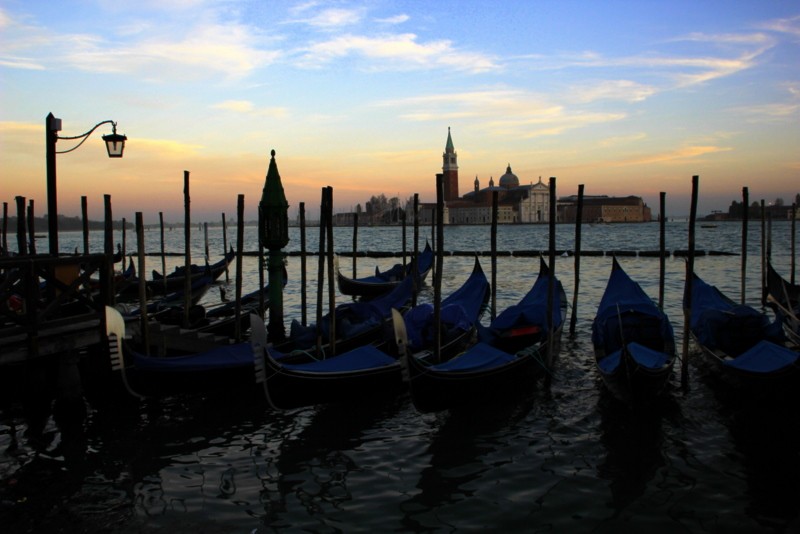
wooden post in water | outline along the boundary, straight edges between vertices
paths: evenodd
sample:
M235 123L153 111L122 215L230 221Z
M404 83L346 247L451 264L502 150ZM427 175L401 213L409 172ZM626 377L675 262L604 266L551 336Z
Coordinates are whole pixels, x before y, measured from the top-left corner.
M203 225L204 235L204 251L205 261L208 263L210 259L209 241L208 232L208 223L204 221ZM224 253L227 251L224 251L223 255L224 257Z
M244 242L244 194L239 194L237 198L237 252L235 291L235 339L238 343L241 339L241 323L240 319L241 313L241 304L243 276L243 267L242 263ZM227 243L225 243L225 253L227 253ZM225 225L223 213L223 229ZM226 276L227 274L227 266L226 268Z
M124 260L126 253L126 218L123 217L121 221L122 246L121 247L121 257L122 267L124 271Z
M402 209L400 212L402 229L401 233L402 251L402 259L404 277L407 270L406 268L407 264L406 259L407 248L406 243L406 210Z
M415 192L413 200L414 220L413 238L414 240L413 248L413 256L412 260L413 264L412 271L414 274L412 298L412 307L417 305L417 294L419 290L418 285L422 283L419 278L419 234L419 194Z
M319 219L319 235L317 293L316 324L317 356L322 358L322 336L323 298L325 269L325 255L326 221L327 213L326 206L327 196L325 186L322 190Z
M29 198L28 205L27 215L28 219L29 243L29 248L30 254L34 255L36 254L35 235L35 228L34 205L34 200Z
M8 255L9 253L7 237L8 225L8 203L3 201L3 210L2 233L2 250L4 255Z
M795 273L796 267L796 225L798 205L794 202L792 205L791 232L791 255L790 278L791 285L796 283Z
M681 385L684 390L688 389L689 383L689 378L688 374L689 370L689 346L691 322L692 292L695 254L695 230L699 181L699 176L696 175L692 177L692 190L690 216L688 234L688 253L685 289L684 316L683 351L683 356L681 364Z
M300 202L299 207L300 229L300 239L301 289L301 325L307 326L307 261L306 236L305 202Z
M761 199L760 203L761 221L761 302L762 306L766 305L766 213L765 200Z
M115 292L113 289L113 273L114 269L113 254L113 220L111 200L111 196L105 193L104 198L104 253L107 258L107 270L106 275L112 290L110 294L109 304L113 306L115 303ZM144 279L144 271L140 270L140 277Z
M86 196L81 196L82 229L83 233L83 250L85 255L89 255L89 235L88 212L88 202ZM123 261L123 269L124 267L124 259Z
M767 263L771 263L772 237L772 211L770 210L767 214L767 236L765 254L765 258ZM766 268L765 270L764 290L765 292L765 303L766 301Z
M578 189L578 196L576 216L575 239L574 264L574 281L573 298L569 331L572 338L575 334L576 325L577 319L577 307L579 290L580 274L581 240L583 202L584 190L584 184L579 184Z
M160 232L160 248L161 270L161 275L162 277L164 290L166 295L166 289L167 283L166 274L165 247L164 224L163 212L159 212ZM144 276L144 273L140 273L141 276Z
M328 287L330 324L329 326L330 338L329 343L331 356L335 356L336 352L336 309L335 294L336 286L335 282L334 259L333 224L333 187L327 186L327 209L326 226L327 236L326 240L327 249Z
M443 226L444 222L443 209L444 204L443 179L443 174L437 174L436 191L436 216L435 225L437 237L436 240L436 258L434 274L434 307L433 316L434 338L434 361L441 362L441 291L442 277L443 255Z
M748 187L743 187L742 192L742 196L743 200L742 205L742 234L741 257L741 285L740 304L745 306L746 298L746 273L747 269L748 241L749 199L749 192Z
M660 227L659 250L659 295L658 306L663 312L664 302L665 280L666 252L666 219L665 204L666 192L660 192Z
M550 177L549 182L549 237L548 241L549 257L549 265L550 275L548 279L547 314L548 336L547 363L547 375L546 382L549 387L552 368L554 360L554 350L555 346L554 339L555 326L552 319L554 310L555 275L555 265L556 257L555 253L556 243L556 222L557 217L556 202L556 177Z
M17 210L17 234L18 254L21 256L27 255L26 219L26 198L22 196L16 196L15 198Z
M353 222L352 250L352 277L355 279L357 276L357 267L358 233L358 212L354 213Z
M136 212L135 216L135 220L137 239L137 254L139 278L138 283L138 291L140 311L140 320L142 340L142 344L144 347L145 354L150 355L147 307L146 282L145 271L145 255L144 232L142 212Z
M493 321L496 317L496 308L497 304L496 299L497 267L497 256L498 204L498 190L492 191L492 205L490 238L491 256L491 320Z
M191 227L190 204L190 183L189 179L190 173L184 170L184 196L185 218L184 222L185 238L185 257L184 296L184 306L183 321L184 327L189 327L189 310L191 303L191 284L192 280L191 271ZM144 278L144 271L140 275Z
M227 253L228 248L227 239L227 232L226 217L224 211L221 215L222 228L223 246L223 258ZM225 278L227 284L229 281L229 271L228 264L226 261L225 266ZM242 257L238 254L241 252L241 247L237 244L237 258Z

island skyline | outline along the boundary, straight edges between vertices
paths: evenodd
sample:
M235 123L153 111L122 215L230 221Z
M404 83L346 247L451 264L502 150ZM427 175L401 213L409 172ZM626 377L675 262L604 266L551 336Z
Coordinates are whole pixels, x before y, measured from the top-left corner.
M282 3L197 1L111 6L100 2L18 3L0 0L0 69L4 82L0 97L0 198L12 206L16 195L35 200L37 216L46 213L44 119L49 111L64 122L60 136L77 135L110 118L129 139L122 160L106 158L98 130L78 151L57 156L59 214L80 215L80 196L89 196L89 218L102 219L104 193L111 195L115 220L142 211L146 222L181 219L183 170L190 171L193 220L216 220L221 212L234 217L238 193L245 195L245 219L254 219L271 151L275 149L292 218L303 201L310 218L318 211L321 187L333 186L335 211L348 211L377 193L404 199L418 192L421 202L432 202L448 126L457 140L462 192L477 178L484 184L499 177L510 163L523 184L556 176L558 197L574 194L583 183L586 195L639 196L657 213L659 191L667 192L667 217L688 214L692 175L700 176L699 213L725 211L747 186L751 201L795 198L800 170L800 67L796 60L800 38L800 8L792 4L664 3L507 2L501 5L335 2ZM62 139L59 151L73 146Z

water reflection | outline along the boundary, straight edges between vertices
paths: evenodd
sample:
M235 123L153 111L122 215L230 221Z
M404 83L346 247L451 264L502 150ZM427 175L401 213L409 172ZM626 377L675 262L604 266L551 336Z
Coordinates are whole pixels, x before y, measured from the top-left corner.
M672 397L668 395L645 407L633 407L618 401L603 387L598 403L598 409L601 415L599 438L606 451L605 458L597 465L597 476L608 481L612 500L607 504L614 512L612 517L617 518L626 512L630 513L629 507L644 495L659 471L666 465L665 443L662 426L665 413L680 409Z
M444 528L472 528L492 521L485 513L483 508L470 505L482 484L493 484L486 476L498 476L497 472L512 465L515 459L504 454L515 431L534 407L538 394L533 387L529 393L511 402L475 407L468 410L453 410L420 416L430 430L428 438L430 442L423 453L428 462L420 471L416 487L419 491L401 504L403 528L415 531L434 530Z
M360 473L370 468L361 463L358 452L369 447L370 441L381 438L375 434L375 428L386 424L403 408L407 408L410 400L405 396L382 402L359 402L322 405L286 412L290 417L279 438L270 440L270 454L262 454L258 471L262 479L261 503L264 507L263 524L271 529L281 525L291 525L295 528L309 527L317 530L323 525L333 524L330 519L337 511L346 507L353 497L349 481L354 473Z

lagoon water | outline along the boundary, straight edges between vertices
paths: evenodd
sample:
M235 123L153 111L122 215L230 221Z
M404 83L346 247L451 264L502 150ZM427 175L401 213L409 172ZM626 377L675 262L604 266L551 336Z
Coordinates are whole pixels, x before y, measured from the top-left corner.
M796 405L777 406L771 415L731 396L712 381L691 347L688 390L680 389L680 364L665 402L644 411L633 411L609 398L595 370L590 338L592 318L610 272L611 257L581 257L576 336L565 335L549 388L540 382L511 403L468 411L418 414L407 394L385 401L311 407L280 412L271 410L255 386L227 396L190 396L122 402L87 399L85 414L76 421L50 414L37 425L19 405L0 410L0 523L4 532L352 532L356 531L693 532L797 532L800 528L800 422ZM697 274L739 301L741 288L741 224L723 221L714 228L697 228L697 248L738 254L734 256L699 256L695 264ZM584 226L582 250L658 250L657 223ZM535 280L539 258L504 256L497 260L497 307L501 310L522 295ZM519 225L499 227L498 250L546 250L548 226ZM671 256L666 263L665 307L681 340L683 333L682 296L685 260ZM489 226L458 226L445 229L445 250L489 251ZM748 238L746 301L760 307L761 227L752 221ZM654 299L658 294L658 258L619 257L624 268ZM401 228L359 228L358 250L399 251ZM771 229L773 264L788 278L790 266L790 224L776 220ZM290 255L285 299L287 320L300 316L300 258ZM474 260L466 255L444 257L443 293L447 294L466 278ZM574 257L558 256L554 267L572 303L574 286ZM687 249L687 222L667 224L667 250ZM309 317L315 316L317 257L311 256L307 264ZM258 287L258 260L250 255L243 260L244 292ZM574 248L574 226L557 226L557 250ZM223 251L221 229L212 227L209 238L212 263ZM335 229L335 249L352 250L352 229ZM359 275L399 260L358 258ZM167 232L167 251L182 252L184 233L178 229ZM66 251L82 246L80 234L63 234L60 247ZM203 234L193 228L194 261L203 259ZM147 252L159 251L158 231L146 232ZM245 228L245 250L256 249L256 228ZM288 251L300 250L299 228L291 228ZM316 250L318 228L308 228L308 250ZM161 269L161 258L149 255L147 269ZM352 274L352 259L342 257L339 267ZM208 305L220 297L214 289L204 298ZM135 235L127 234L127 250L135 249ZM93 248L99 251L102 236L92 235ZM235 269L231 270L228 294L233 295ZM422 230L421 247L431 234L428 227ZM431 299L431 288L424 289L419 300ZM169 256L168 269L184 260ZM490 258L480 258L490 277Z

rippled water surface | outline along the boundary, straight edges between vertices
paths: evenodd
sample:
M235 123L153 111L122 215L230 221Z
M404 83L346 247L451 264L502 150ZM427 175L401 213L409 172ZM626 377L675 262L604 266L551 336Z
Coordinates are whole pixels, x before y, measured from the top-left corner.
M417 414L407 394L385 401L319 406L280 412L271 411L255 386L224 395L192 396L124 402L88 398L83 412L73 406L39 418L17 405L3 407L0 418L0 522L6 532L266 532L275 530L319 532L505 530L533 532L789 532L800 530L800 422L795 405L777 406L774 413L741 403L712 382L690 352L689 390L680 389L679 365L670 393L659 406L634 412L609 398L595 371L590 342L591 321L610 272L611 257L581 257L576 336L565 336L549 387L541 382L512 402L468 411ZM701 256L695 261L698 274L739 301L741 289L741 226L737 223L719 223L716 228L697 228L697 248L738 254L734 256ZM658 224L585 226L581 246L585 250L658 250ZM513 256L497 258L497 306L500 310L521 296L535 280L539 259ZM510 251L547 249L547 226L500 226L497 249ZM666 262L665 306L680 340L684 333L680 301L684 278L684 259L671 257ZM453 251L489 251L489 227L452 227L445 230L445 249ZM748 238L746 301L760 307L761 228L752 224ZM619 257L623 266L652 297L657 297L659 262L657 258ZM360 228L358 235L359 250L394 251L400 249L400 228ZM774 265L788 277L790 266L790 225L775 221L771 231ZM466 279L474 260L466 256L447 256L442 290L446 294ZM286 320L300 315L300 258L289 256ZM572 303L575 277L573 257L558 256L554 265ZM667 250L687 249L687 223L668 223ZM258 259L249 255L242 260L244 292L258 287ZM309 316L314 314L317 257L307 260ZM357 269L361 275L399 260L392 258L358 258ZM557 249L574 248L574 227L558 225ZM335 249L352 250L352 230L338 228ZM220 229L210 229L211 262L223 249ZM182 252L183 232L167 231L167 250ZM201 232L194 229L193 256L201 259L204 246ZM64 251L81 245L79 234L60 237ZM160 250L158 231L147 232L147 252ZM245 228L246 250L255 250L255 228ZM319 229L308 228L308 248L315 251ZM289 251L299 250L299 229L292 228ZM161 269L161 258L148 256L148 268ZM342 271L352 273L352 260L342 257ZM204 298L208 305L220 297L214 290ZM490 258L481 257L485 271L490 275ZM135 247L135 236L127 235L129 251ZM184 260L170 256L168 269ZM430 236L430 228L422 230L421 244ZM227 293L234 291L232 270ZM432 298L429 287L420 298Z

